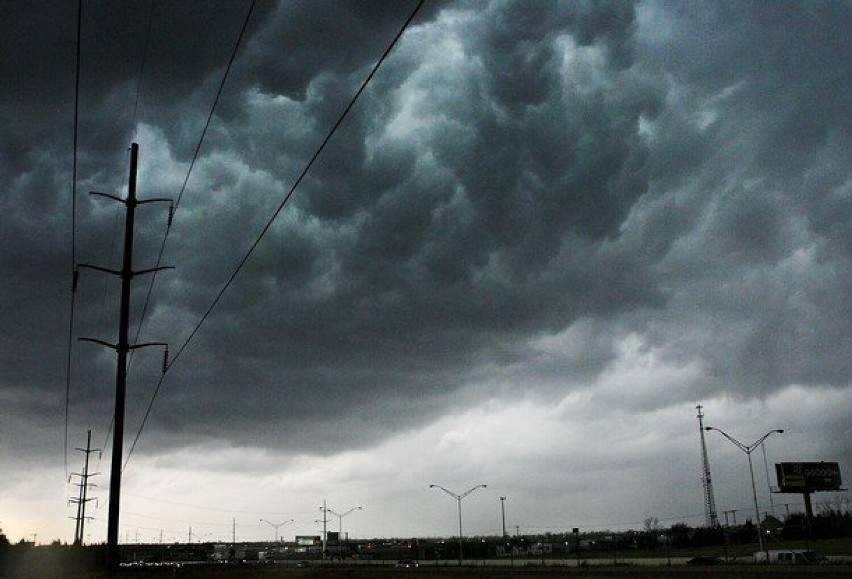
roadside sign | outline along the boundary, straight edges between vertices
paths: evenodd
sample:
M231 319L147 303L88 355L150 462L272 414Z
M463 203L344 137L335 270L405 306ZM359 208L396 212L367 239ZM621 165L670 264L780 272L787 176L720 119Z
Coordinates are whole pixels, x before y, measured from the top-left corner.
M779 492L784 493L808 493L818 491L834 491L841 490L841 476L838 462L786 462L775 465Z

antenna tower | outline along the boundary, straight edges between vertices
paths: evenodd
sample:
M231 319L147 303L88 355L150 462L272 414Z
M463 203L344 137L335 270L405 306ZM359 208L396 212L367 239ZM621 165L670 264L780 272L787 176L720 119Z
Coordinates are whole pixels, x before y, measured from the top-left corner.
M705 518L706 526L710 528L714 528L718 526L718 520L711 477L708 457L704 433L702 406L697 404L696 408L698 412L697 417L699 421L699 428L702 456L702 480L704 495Z

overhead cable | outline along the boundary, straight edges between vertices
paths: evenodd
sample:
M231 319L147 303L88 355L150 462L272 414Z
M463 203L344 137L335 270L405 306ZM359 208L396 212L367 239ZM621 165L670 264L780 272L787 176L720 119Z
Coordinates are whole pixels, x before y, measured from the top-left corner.
M179 207L206 135L210 125L225 84L248 25L256 2L253 0L246 14L238 37L232 51L204 126L195 148L194 153L181 188L172 209L158 254L155 267L160 266L175 214ZM157 275L156 270L151 276L144 304L134 339L134 343L138 341L148 309ZM132 355L129 361L132 362Z
M70 308L66 365L64 433L64 457L65 479L68 479L69 422L72 354L74 326L75 298L76 294L74 280L76 269L76 209L77 187L77 166L79 109L80 64L81 44L82 0L78 0L77 15L76 48L75 83L73 132L73 146L71 208L71 260L72 290L70 296Z
M200 329L222 298L264 237L274 222L345 119L380 67L419 11L426 0L420 0L395 35L356 92L330 129L323 140L286 194L281 202L230 276L211 304L199 320L190 334L173 357L160 378L149 403L138 431L125 461L125 469L136 446L147 421L154 403L161 389L165 376L197 334Z

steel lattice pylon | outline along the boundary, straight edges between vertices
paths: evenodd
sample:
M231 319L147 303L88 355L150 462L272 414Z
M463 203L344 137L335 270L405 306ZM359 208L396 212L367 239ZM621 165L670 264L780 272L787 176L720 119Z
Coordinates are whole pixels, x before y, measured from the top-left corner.
M707 451L704 434L702 406L697 404L696 408L698 412L697 417L699 421L699 427L702 456L702 480L704 495L705 519L706 526L710 528L714 528L718 526L718 519L717 514Z

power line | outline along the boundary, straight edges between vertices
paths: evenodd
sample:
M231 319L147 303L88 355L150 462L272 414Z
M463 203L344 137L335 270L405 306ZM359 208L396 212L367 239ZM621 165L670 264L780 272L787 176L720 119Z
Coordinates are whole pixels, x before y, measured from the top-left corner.
M302 515L312 515L316 512L312 510L306 511L282 511L270 512L269 510L259 511L205 506L189 503L158 498L132 493L125 493L126 496L131 496L148 501L178 506L192 509L225 513L247 514L254 515L264 515L268 516L273 515L287 516Z
M72 355L76 288L72 278L76 275L76 209L77 187L77 164L78 142L80 67L82 8L82 0L78 0L77 15L75 81L73 140L72 187L71 230L71 259L72 289L70 297L70 306L68 340L66 363L64 446L65 479L68 479L68 453L69 431L70 396Z
M155 1L151 0L149 6L147 27L145 41L139 71L137 77L137 85L134 106L131 123L131 130L135 132L137 115L141 94L142 83L146 61L150 43L154 9Z
M137 78L133 110L131 118L130 129L131 134L136 133L136 123L141 96L145 67L149 50L153 23L155 1L151 0L149 4L146 32ZM102 448L107 448L112 431L115 417L112 413L106 432ZM114 242L118 234L119 216L117 212L113 224L112 242ZM103 319L107 290L107 283L105 279L101 303L101 316ZM115 243L110 243L110 252L108 262L112 262ZM124 370L128 372L135 350L131 350L129 358L128 368ZM126 174L129 162L129 150L125 157L125 172ZM98 467L100 466L100 456L99 458ZM138 332L136 338L138 339Z
M161 263L165 245L170 229L174 212L182 197L199 151L210 124L214 112L223 90L224 84L235 58L237 50L244 36L251 15L255 5L254 0L250 6L245 18L237 41L232 52L215 98L199 141L191 164L176 204L170 210L170 216L167 227L156 263L157 268ZM137 116L145 65L150 44L151 32L153 25L154 4L152 0L149 9L148 27L137 80L137 89L133 112L133 125ZM147 313L154 282L155 272L151 280L137 330L135 334L133 342L138 342L144 319ZM112 427L113 415L107 428L103 448L107 447ZM123 371L128 372L133 359L134 350L130 351L127 368Z
M636 520L635 521L603 522L583 522L559 525L536 525L532 524L522 525L518 525L522 528L527 529L569 529L575 527L580 527L588 530L599 529L608 529L614 527L630 527L644 524L644 521ZM687 514L656 519L660 522L681 521L687 519L695 519L701 517L703 514Z
M231 285L302 181L332 138L391 51L420 10L426 0L419 0L417 4L391 41L327 134L313 155L303 169L273 214L243 257L211 304L202 316L190 334L171 360L159 380L149 403L138 431L125 461L125 468L138 442L140 436L146 424L155 400L160 390L167 372L174 364L195 336Z
M257 2L253 0L246 14L239 34L233 48L201 134L196 146L191 162L175 203L170 208L170 214L156 260L155 267L159 267L162 261L167 241L172 227L174 216L180 204L199 154L200 149L205 138L237 53L243 39L256 3ZM133 342L138 342L149 307L158 271L154 271L152 275L147 289L146 296L134 337ZM138 432L125 462L125 468L138 438ZM131 351L126 372L130 369L134 356L134 351ZM139 430L140 431L147 417L147 411ZM162 375L156 388L158 389L162 380ZM153 2L150 10L153 12Z
M256 2L253 0L247 12L240 32L232 51L224 73L222 77L215 97L211 107L205 124L197 144L188 170L170 215L156 262L156 266L160 265L173 221L174 215L179 207L202 145L210 125L225 84L248 25ZM153 289L156 279L156 271L151 277L139 322L134 338L134 342L138 341L148 309ZM132 355L130 360L132 364Z

